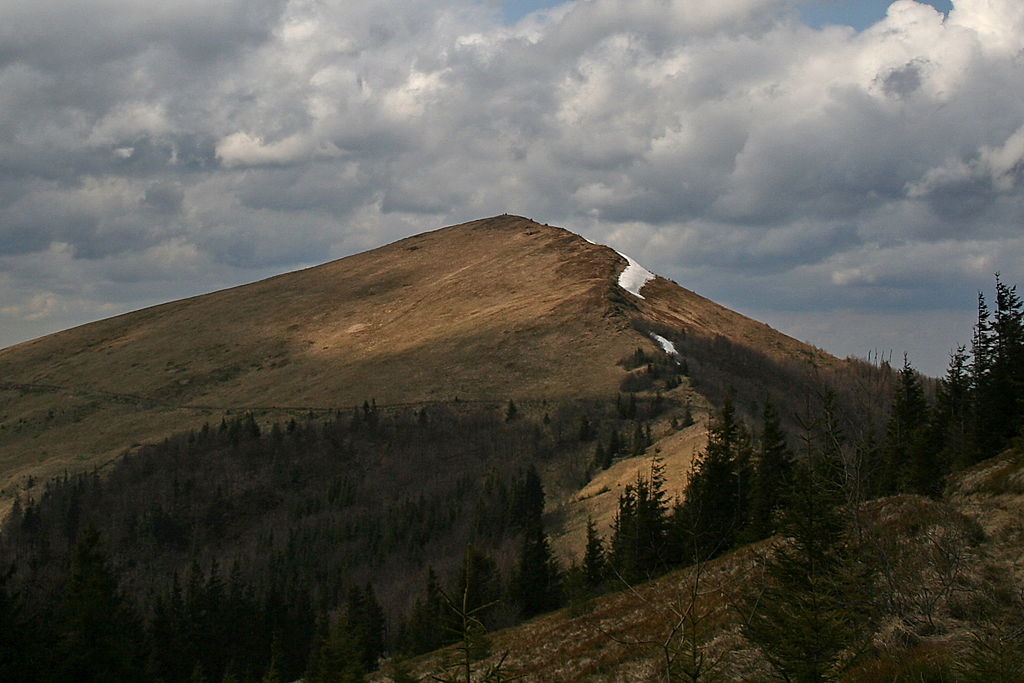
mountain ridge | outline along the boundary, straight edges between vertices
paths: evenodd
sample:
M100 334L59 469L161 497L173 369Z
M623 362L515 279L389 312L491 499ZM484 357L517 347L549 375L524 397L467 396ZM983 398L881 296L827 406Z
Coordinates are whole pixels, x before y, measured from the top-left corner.
M568 400L614 396L628 373L619 362L637 347L660 350L652 335L663 333L676 341L728 339L778 361L836 368L842 362L659 277L643 283L643 299L618 286L628 258L566 230L516 216L502 215L429 231L365 252L290 273L101 320L0 350L0 488L10 494L30 477L37 482L64 470L79 471L111 461L126 449L211 421L230 411L251 410L266 422L311 409L327 411L374 400L380 405L471 400Z

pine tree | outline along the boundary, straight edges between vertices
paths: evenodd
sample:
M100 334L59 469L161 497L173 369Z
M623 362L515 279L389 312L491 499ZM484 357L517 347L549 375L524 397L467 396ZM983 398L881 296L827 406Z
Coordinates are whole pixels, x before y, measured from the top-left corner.
M751 494L750 527L746 535L751 540L765 538L775 532L774 518L782 506L784 497L788 494L793 465L793 457L788 447L779 416L774 404L770 400L765 403L762 415L762 430L755 467L755 473Z
M672 523L678 561L687 562L703 561L722 553L735 544L747 521L748 513L751 448L749 436L744 426L739 422L731 398L724 402L719 420L711 427L706 448L694 461L683 502L674 509Z
M358 647L362 669L368 671L375 669L377 661L384 654L385 644L385 620L383 611L376 599L372 585L368 584L363 588L354 586L349 589L347 600L346 619L347 630L355 640Z
M971 389L966 348L961 345L951 355L946 375L940 383L937 393L936 404L930 428L936 439L940 452L939 461L944 470L965 468L976 462L976 452L973 437L973 403L974 397Z
M596 526L592 519L588 517L586 531L586 540L583 563L582 567L587 587L594 592L599 592L605 581L606 567L606 555L603 540L597 531Z
M445 623L446 608L441 588L434 570L429 568L425 584L424 595L416 601L402 634L401 650L406 654L414 655L435 650L452 641L449 634L444 627Z
M930 440L928 407L918 374L905 356L903 366L898 374L897 387L893 397L886 437L886 457L888 473L893 489L889 491L906 490L924 494L936 494L944 472L939 465L935 445Z
M870 641L874 613L871 601L872 574L839 508L843 496L830 484L831 475L824 454L819 452L795 466L792 493L782 515L780 532L787 538L766 560L766 582L753 593L746 604L750 613L743 630L746 637L759 646L780 677L788 681L823 681L836 679L864 651Z
M110 568L97 530L91 526L83 531L71 557L70 572L60 610L60 641L58 647L62 680L89 681L134 680L142 674L139 665L141 627L138 619L119 593L118 580Z
M667 542L668 522L668 506L664 488L663 465L655 459L647 476L638 473L635 481L627 485L619 498L618 509L613 526L609 562L620 579L630 583L650 578L666 569L670 562L669 546Z
M559 571L550 549L550 544L538 519L525 530L519 558L512 584L515 602L519 605L520 616L525 619L554 609L560 605Z

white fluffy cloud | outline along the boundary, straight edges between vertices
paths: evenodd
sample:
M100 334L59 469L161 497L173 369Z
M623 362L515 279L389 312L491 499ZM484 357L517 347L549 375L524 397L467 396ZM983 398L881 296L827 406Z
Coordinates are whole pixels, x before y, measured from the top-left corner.
M8 2L0 34L0 273L10 285L0 292L0 310L10 343L42 328L18 325L33 316L56 326L70 322L69 308L95 312L138 305L339 256L442 224L509 211L575 229L616 245L681 283L758 316L791 320L838 308L872 315L872 305L949 317L954 288L973 293L997 269L1010 281L1024 276L1018 241L1023 212L1024 102L1019 96L1024 45L1024 6L1016 0L957 0L949 17L913 0L897 0L877 24L865 30L806 27L787 0L576 0L505 26L493 3L295 0L142 3L126 0ZM69 277L79 278L67 303L58 303ZM174 268L146 277L153 262L176 264ZM42 258L60 244L64 263ZM942 361L930 356L920 362L934 372ZM18 265L37 262L30 281Z

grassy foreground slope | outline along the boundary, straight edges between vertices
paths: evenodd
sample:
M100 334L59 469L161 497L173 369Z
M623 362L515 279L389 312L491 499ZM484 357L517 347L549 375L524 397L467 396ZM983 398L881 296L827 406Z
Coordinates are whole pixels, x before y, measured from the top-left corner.
M1014 449L952 476L941 499L905 494L871 501L846 512L863 529L865 561L871 568L870 630L863 641L842 654L837 680L862 682L889 681L1018 681L1024 673L1024 558L1024 452ZM735 550L712 561L632 586L620 583L616 591L489 635L490 654L471 664L473 681L497 667L508 680L547 681L603 681L780 680L767 655L743 631L766 584L766 563L772 552L790 541L777 537ZM464 680L459 651L454 647L400 664L420 680ZM370 680L394 680L393 661Z

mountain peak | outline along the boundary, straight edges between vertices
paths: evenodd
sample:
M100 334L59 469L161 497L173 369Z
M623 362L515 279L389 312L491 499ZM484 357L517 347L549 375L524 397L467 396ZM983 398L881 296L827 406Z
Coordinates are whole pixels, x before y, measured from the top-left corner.
M131 445L159 439L228 412L249 411L271 418L302 411L331 411L374 400L380 405L454 401L571 400L615 396L627 373L619 362L640 346L656 350L689 337L723 338L787 358L826 358L814 350L652 274L631 259L566 230L512 215L499 215L427 232L372 250L296 272L107 319L0 350L0 415L17 429L0 430L0 487L29 474L43 475L71 466L104 462Z

